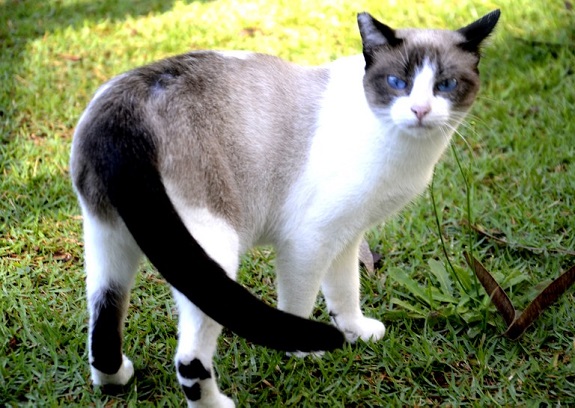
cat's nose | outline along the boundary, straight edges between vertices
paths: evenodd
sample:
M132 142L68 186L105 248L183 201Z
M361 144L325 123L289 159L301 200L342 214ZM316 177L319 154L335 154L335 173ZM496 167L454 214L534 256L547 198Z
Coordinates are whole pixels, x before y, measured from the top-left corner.
M411 111L414 113L418 120L419 121L421 122L424 117L431 111L431 107L428 105L415 105L411 107Z

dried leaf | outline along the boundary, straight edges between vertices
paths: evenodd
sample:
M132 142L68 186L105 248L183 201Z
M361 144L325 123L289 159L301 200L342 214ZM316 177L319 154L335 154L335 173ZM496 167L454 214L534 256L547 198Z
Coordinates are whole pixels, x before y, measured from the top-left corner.
M518 339L526 330L539 316L542 312L552 304L566 291L575 283L575 265L561 275L545 288L527 307L523 312L516 310L510 300L499 284L495 280L490 272L478 261L467 253L464 253L467 262L471 268L475 273L489 295L492 301L498 310L502 315L508 327L504 335L513 340Z
M575 265L562 274L541 292L526 308L509 327L504 334L511 339L518 339L525 331L539 316L543 311L551 305L566 291L575 283Z
M527 251L535 254L548 253L552 253L575 256L575 251L563 248L556 248L534 247L517 244L509 242L506 238L504 234L497 232L489 232L479 226L475 225L470 225L470 228L480 235L501 245L509 247Z
M472 257L465 251L464 255L468 263L476 275L494 304L503 317L507 325L508 326L512 324L516 317L516 310L507 295L493 277L479 261Z
M369 275L373 275L375 271L374 260L373 256L370 249L369 245L365 239L363 239L360 245L359 252L359 261L363 264Z

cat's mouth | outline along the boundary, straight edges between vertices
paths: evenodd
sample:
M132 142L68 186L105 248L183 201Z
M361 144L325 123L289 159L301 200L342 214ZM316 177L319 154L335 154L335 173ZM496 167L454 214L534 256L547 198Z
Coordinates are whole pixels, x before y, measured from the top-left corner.
M434 130L440 128L442 125L442 123L438 121L431 121L410 121L402 123L400 126L409 131L414 132L424 132Z
M429 129L433 129L437 127L438 127L438 125L434 123L422 122L418 122L416 123L412 123L407 125L407 128L412 129L420 129L424 130Z
M404 133L413 137L420 138L424 138L428 136L436 135L444 126L444 122L434 121L427 121L419 122L415 122L403 123L400 126Z
M406 119L395 121L397 126L403 129L414 132L423 132L433 130L440 128L445 125L446 121L439 118L424 118L422 121L414 118Z

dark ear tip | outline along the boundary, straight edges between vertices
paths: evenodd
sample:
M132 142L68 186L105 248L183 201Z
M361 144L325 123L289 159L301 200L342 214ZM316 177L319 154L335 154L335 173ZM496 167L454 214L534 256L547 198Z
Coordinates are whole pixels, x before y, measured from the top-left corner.
M364 22L368 19L371 20L373 19L371 15L369 13L364 11L357 14L357 19L358 23L360 23Z
M490 20L494 20L493 22L495 25L499 19L501 14L501 10L500 9L496 9L486 15L486 18Z
M488 26L492 28L497 24L500 17L501 13L500 9L496 9L482 17L482 18L479 20L484 22L486 26Z
M465 36L465 41L460 44L460 47L467 51L478 54L481 43L491 34L499 19L501 13L500 9L496 9L485 15L478 20L458 30L457 31Z

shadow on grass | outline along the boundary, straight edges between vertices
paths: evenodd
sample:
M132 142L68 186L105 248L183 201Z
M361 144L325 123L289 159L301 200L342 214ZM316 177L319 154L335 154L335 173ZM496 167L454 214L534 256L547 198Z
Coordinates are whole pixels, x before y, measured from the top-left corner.
M27 85L18 81L23 75L28 44L51 32L69 27L79 29L88 22L109 21L121 21L129 17L165 13L173 7L175 0L146 0L124 1L109 0L95 1L66 1L8 0L0 3L0 174L10 173L10 169L16 166L14 154L18 149L14 135L18 134L26 124L26 118L21 114L29 108L23 104L19 89ZM27 184L10 183L10 177L7 184L1 183L3 193L0 197L4 203L0 207L0 226L8 224L18 225L35 213L54 213L62 203L76 202L70 199L71 190L62 191L62 174L44 174L47 170L43 161L48 158L38 156L37 160L44 179L44 186L37 186L38 177L32 177ZM56 196L49 194L50 200L46 200L46 191L54 190L53 185L58 187ZM207 3L211 0L183 0L188 3L197 2ZM38 137L34 142L43 143L42 137ZM24 136L34 139L35 135ZM39 155L43 149L38 148Z
M4 62L0 75L3 84L3 93L9 97L8 101L13 100L15 93L15 77L19 70L27 44L35 39L55 30L68 27L79 28L87 22L102 21L120 21L130 16L142 16L150 14L160 14L171 9L176 1L152 0L118 1L112 0L77 2L63 5L63 1L8 0L0 4L0 60ZM0 103L0 121L6 120L11 113L9 103ZM184 0L188 3L195 2L207 3L213 0ZM4 135L0 134L0 142L5 139Z

